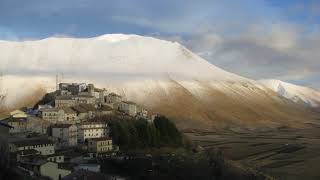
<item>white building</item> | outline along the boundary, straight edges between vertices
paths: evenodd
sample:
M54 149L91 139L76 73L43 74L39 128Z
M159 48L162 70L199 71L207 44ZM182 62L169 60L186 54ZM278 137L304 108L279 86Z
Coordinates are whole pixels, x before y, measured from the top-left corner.
M63 95L65 96L60 96L56 97L55 102L55 106L56 108L71 107L76 105L77 104L75 99L72 98L72 96L67 96Z
M50 155L46 156L47 160L47 161L51 162L60 163L64 163L64 155L60 154L52 154L54 155Z
M64 121L64 111L62 109L52 108L45 108L47 109L43 109L42 108L41 113L42 111L41 116L43 120L49 121L53 123L55 123L59 121Z
M80 142L84 142L89 139L97 138L108 137L109 135L109 128L107 123L102 121L85 121L87 122L83 122L79 125L78 132L78 137Z
M26 162L20 162L19 165L20 168L23 169L31 175L38 177L41 176L46 177L52 180L59 180L64 177L70 174L71 174L71 170L68 170L59 168L58 163L52 162L48 162L44 160L40 159L39 160L35 160L30 162L24 161Z
M107 152L112 151L113 144L112 142L112 138L108 137L104 137L102 138L97 138L89 139L88 142L88 151L94 153L103 153Z
M53 108L53 106L45 104L46 105L38 105L38 110L47 109Z
M119 107L119 110L131 116L136 116L137 114L137 106L134 102L128 101L122 101Z
M42 119L48 121L52 122L53 123L63 122L74 123L77 121L77 112L72 109L68 107L63 107L65 108L49 108L43 109L41 110L42 114Z
M77 127L76 125L68 124L56 124L51 126L52 133L52 137L56 138L58 143L59 147L76 146L77 144Z
M92 105L96 104L96 98L94 96L88 95L69 95L65 96L57 96L55 100L55 107L57 108L70 107L75 106L81 104L92 104Z
M33 149L39 151L40 155L51 155L55 153L54 142L51 141L51 140L44 138L37 138L35 139L22 139L18 141L10 142L9 145L10 152L15 152L25 150Z

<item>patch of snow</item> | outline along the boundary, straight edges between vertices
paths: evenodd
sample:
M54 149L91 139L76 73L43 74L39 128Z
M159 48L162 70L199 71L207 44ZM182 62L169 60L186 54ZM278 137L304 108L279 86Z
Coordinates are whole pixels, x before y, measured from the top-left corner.
M320 92L316 90L306 87L296 85L285 82L279 80L269 79L265 79L259 81L261 84L277 93L278 95L286 98L293 101L293 102L297 102L301 101L313 107L318 107L320 104Z

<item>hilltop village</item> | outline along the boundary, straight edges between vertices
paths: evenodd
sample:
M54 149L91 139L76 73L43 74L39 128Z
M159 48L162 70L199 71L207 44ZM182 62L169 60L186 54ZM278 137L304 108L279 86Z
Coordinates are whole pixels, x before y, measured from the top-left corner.
M14 110L7 117L0 120L0 179L47 180L137 180L143 179L148 180L155 180L170 179L175 180L184 179L188 180L209 179L273 179L267 175L241 166L224 158L220 150L213 147L205 147L191 141L186 135L179 131L173 122L165 116L149 114L145 109L133 102L128 101L121 96L105 89L96 88L93 84L77 83L57 83L57 90L47 94L33 107Z
M24 108L10 112L10 116L0 121L0 133L1 137L7 137L11 156L17 164L18 168L29 175L39 177L48 177L55 180L76 176L83 170L88 170L94 173L99 173L101 168L99 163L88 163L94 159L109 156L119 151L119 146L114 144L110 132L110 123L105 119L119 118L142 119L151 124L156 116L149 116L147 111L133 102L124 100L121 96L113 92L109 92L105 89L98 89L93 84L77 83L59 83L56 91L45 95L41 101L33 108Z

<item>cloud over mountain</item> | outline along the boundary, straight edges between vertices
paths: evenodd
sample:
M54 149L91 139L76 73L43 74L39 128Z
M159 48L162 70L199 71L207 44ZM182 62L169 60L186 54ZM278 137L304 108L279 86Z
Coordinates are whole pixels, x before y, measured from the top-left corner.
M305 106L309 101L302 103L290 98L297 96L302 100L310 100L312 106L317 106L320 98L318 93L314 93L301 87L294 86L297 91L288 90L279 95L277 88L273 89L259 82L229 72L219 68L200 57L178 43L135 35L113 34L84 39L63 37L57 38L49 38L41 40L20 42L0 41L0 63L4 73L1 90L7 94L6 98L1 103L5 106L16 106L41 89L51 91L55 90L55 75L60 74L62 82L82 82L93 83L100 87L105 87L122 95L125 99L134 101L155 113L162 113L174 118L179 125L185 128L195 127L203 127L207 128L220 127L232 128L237 127L251 128L258 127L278 127L284 125L299 127L304 126L305 122L313 121L316 115L309 106Z

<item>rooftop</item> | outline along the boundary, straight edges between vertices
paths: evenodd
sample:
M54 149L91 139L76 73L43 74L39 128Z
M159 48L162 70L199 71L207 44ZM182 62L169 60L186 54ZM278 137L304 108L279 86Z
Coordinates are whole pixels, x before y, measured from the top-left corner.
M4 126L9 128L13 128L13 127L4 122L1 122L0 120L0 126Z
M108 123L102 120L91 120L89 121L84 121L80 123L83 125L97 124L106 124Z
M72 97L73 96L68 96L64 95L62 96L58 96L57 95L56 100L73 100Z
M21 154L25 156L28 155L32 155L40 153L36 150L34 149L26 149L28 150L23 150L17 151L17 154Z
M5 119L2 121L9 122L27 122L27 118L22 118L14 117L10 117Z
M132 105L136 105L137 104L131 101L121 101L124 103Z
M96 111L96 109L93 105L89 104L82 104L72 107L73 110L79 113L85 113L91 111Z
M121 96L117 94L112 92L112 93L109 94L109 96L112 96L121 97Z
M46 138L37 138L33 139L20 139L16 141L10 143L15 145L17 145L15 146L21 147L33 145L37 145L50 144L55 144L52 141Z
M60 110L56 108L44 108L39 111L46 112L57 112Z
M40 166L44 164L48 162L47 161L43 156L35 154L31 154L33 155L23 157L20 162L22 166L24 165L29 166L27 165Z
M77 112L75 111L71 108L67 107L65 107L61 109L65 112L63 113L70 114L74 114Z
M112 138L110 137L103 137L99 138L92 138L88 140L90 141L101 141L112 140Z
M101 173L98 173L86 170L78 170L62 178L62 180L106 180L110 179L109 176L106 175Z
M101 107L100 110L103 111L112 111L114 109L109 106L105 105Z
M46 112L57 112L61 110L65 111L63 112L67 114L72 114L76 113L72 108L66 107L62 107L64 108L44 108L39 111Z
M94 96L88 95L75 95L70 98L84 97L89 98L94 98Z
M72 126L72 124L55 124L50 127L54 128L68 128Z

